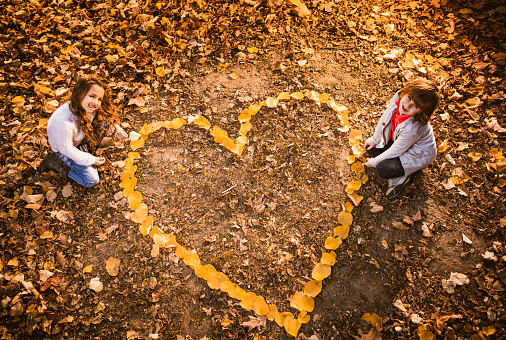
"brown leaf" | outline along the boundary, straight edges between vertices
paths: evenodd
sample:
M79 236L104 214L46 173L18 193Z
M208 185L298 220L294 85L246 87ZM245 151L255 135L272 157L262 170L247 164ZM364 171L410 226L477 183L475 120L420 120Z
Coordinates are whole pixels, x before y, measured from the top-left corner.
M411 217L405 215L403 216L403 220L406 224L410 224L412 226L414 225L414 221L411 218Z
M402 222L394 222L396 221L392 222L392 226L395 228L402 230L407 230L410 228L408 227Z
M417 213L416 213L411 217L413 221L420 221L422 218L420 209L419 211L418 209Z
M249 328L250 331L257 327L258 328L259 328L266 325L266 317L262 315L261 315L257 317L251 316L249 316L250 320L247 322L245 322L241 323L241 326L245 326Z

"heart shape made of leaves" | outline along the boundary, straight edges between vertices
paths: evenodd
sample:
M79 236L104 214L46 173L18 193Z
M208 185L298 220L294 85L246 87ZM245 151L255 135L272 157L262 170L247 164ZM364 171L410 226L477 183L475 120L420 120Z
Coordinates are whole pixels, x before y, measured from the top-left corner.
M322 281L331 274L331 268L336 262L336 250L347 237L353 220L352 210L363 198L356 193L368 179L364 172L363 160L362 156L365 152L360 142L362 135L361 130L351 130L346 107L338 104L327 94L319 94L313 90L304 94L300 92L290 93L282 92L275 98L271 97L260 103L251 105L240 113L238 119L241 124L239 135L235 140L231 139L226 131L210 123L204 116L192 117L187 121L181 118L176 118L170 121L160 121L145 125L136 133L130 144L132 150L125 161L124 170L120 177L121 181L120 185L132 211L131 220L139 225L140 232L144 235L149 235L154 241L152 254L157 254L161 248L175 248L175 255L195 271L196 276L205 280L211 289L218 289L235 299L239 300L242 307L277 323L280 327L284 327L287 333L293 336L297 336L299 328L310 320L310 313L314 308L314 298L322 291ZM319 105L326 104L337 113L342 126L338 130L342 132L350 132L348 139L353 153L346 158L357 178L347 183L345 191L350 200L343 205L344 209L337 215L340 225L334 228L334 235L327 238L324 246L330 252L323 252L319 263L315 265L312 271L312 280L308 281L303 290L295 293L290 300L290 306L300 311L296 317L290 312L279 312L276 304L268 304L265 298L243 288L229 280L225 274L219 271L211 264L202 264L198 254L190 251L177 242L175 235L166 233L154 225L154 217L148 214L148 205L144 203L142 193L135 190L139 180L135 177L137 166L134 162L141 154L135 150L143 147L150 134L162 128L169 129L178 129L187 124L193 124L208 131L214 137L214 141L239 156L243 154L244 147L248 142L247 134L252 128L250 121L263 107L274 108L282 101L291 100L300 100L306 98L312 100Z

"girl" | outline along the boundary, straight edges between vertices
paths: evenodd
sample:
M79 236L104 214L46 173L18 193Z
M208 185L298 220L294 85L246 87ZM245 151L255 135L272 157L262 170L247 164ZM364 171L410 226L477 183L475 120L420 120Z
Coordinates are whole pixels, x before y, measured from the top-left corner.
M388 188L385 196L389 199L396 198L410 182L410 175L416 171L425 167L435 160L437 152L436 144L432 127L429 122L430 117L440 103L439 89L434 82L424 79L419 79L410 83L394 95L390 103L378 122L374 135L366 140L364 147L371 158L367 158L364 165L368 167L375 167L380 177L388 179Z
M118 117L111 104L107 86L99 79L92 76L80 78L75 85L69 102L65 103L54 112L48 121L47 128L49 145L54 152L49 154L40 164L38 170L41 174L50 170L55 170L60 173L66 178L72 179L78 183L87 187L94 187L100 180L96 166L105 164L105 157L96 157L89 153L87 147L87 142L96 145L100 142L95 133L105 126L109 126L109 132L115 132L115 137L122 141L126 140L128 136L118 124Z

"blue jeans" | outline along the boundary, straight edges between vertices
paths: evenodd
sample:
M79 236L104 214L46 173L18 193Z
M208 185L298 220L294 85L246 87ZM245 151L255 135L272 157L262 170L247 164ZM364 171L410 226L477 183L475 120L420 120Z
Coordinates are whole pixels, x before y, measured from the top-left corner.
M377 165L376 170L380 177L387 179L397 178L405 175L405 172L399 157L396 157L391 159L387 159L381 162ZM387 150L393 145L393 141L391 139L383 148L379 148L375 147L367 150L368 156L375 157L381 154Z
M98 171L95 165L87 166L83 166L76 163L71 159L56 151L56 154L64 163L68 165L71 169L68 174L69 178L82 185L86 187L92 187L99 183L100 179L99 176Z

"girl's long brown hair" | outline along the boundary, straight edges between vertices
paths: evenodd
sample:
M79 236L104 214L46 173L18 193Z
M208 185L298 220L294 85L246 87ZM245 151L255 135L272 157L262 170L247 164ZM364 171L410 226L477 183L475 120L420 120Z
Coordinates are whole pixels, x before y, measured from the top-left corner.
M95 133L102 129L105 129L119 123L118 115L111 102L110 95L110 90L104 81L94 76L86 76L78 79L74 87L70 99L70 110L77 116L80 125L84 132L89 142L93 145L98 144L97 136ZM94 118L92 123L88 117L87 117L85 109L82 107L81 103L88 92L93 85L99 85L104 91L104 95L102 99L101 104Z
M438 106L440 102L440 98L439 89L434 82L426 79L418 79L405 86L399 93L399 100L406 95L410 96L416 105L420 110L419 114L415 114L412 118L414 122L417 122L421 125L426 125L429 121L432 114Z

